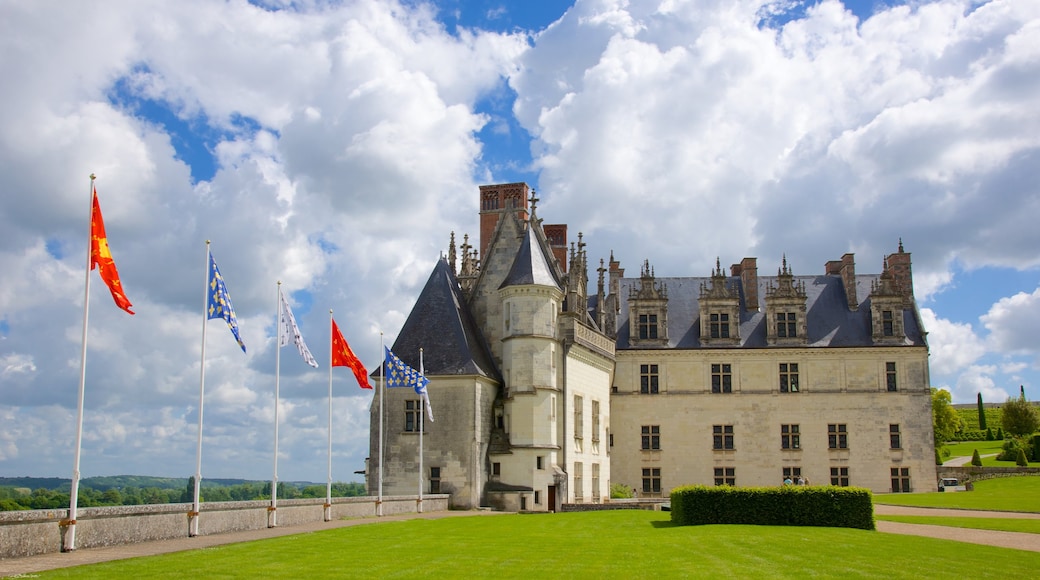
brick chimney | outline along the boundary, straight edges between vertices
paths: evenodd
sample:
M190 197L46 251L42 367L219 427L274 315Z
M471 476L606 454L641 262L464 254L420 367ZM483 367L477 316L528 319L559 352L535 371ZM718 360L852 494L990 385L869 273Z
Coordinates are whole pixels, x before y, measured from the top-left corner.
M896 285L903 297L905 304L908 305L913 301L913 288L911 264L911 254L904 251L902 241L900 238L897 252L887 256L888 269L895 281Z
M740 276L744 293L745 305L746 310L750 312L758 312L759 306L757 268L757 258L753 257L744 257L740 263L731 265L731 276Z
M516 183L485 185L479 186L480 194L480 258L482 262L486 259L486 254L491 238L499 221L507 211L518 210L518 217L522 220L528 219L528 204L531 191L525 182Z
M828 261L825 266L826 275L839 275L842 280L849 308L852 312L858 310L858 301L856 289L856 281L854 257L854 253L845 253L840 260L836 260Z

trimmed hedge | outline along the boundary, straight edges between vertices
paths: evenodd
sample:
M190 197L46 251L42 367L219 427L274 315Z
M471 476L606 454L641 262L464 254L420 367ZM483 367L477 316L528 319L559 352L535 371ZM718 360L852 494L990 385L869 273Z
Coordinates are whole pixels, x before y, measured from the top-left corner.
M712 487L698 485L675 488L671 493L671 522L680 525L734 524L840 527L875 530L871 491L865 488L825 486L792 486L757 488L738 488L727 486Z

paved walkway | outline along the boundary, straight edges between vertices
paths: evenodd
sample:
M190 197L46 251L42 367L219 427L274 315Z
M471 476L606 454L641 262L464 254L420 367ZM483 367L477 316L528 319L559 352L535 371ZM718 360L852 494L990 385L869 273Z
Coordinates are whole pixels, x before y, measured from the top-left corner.
M0 560L0 578L56 569L138 557L170 553L297 534L309 533L345 527L419 518L429 519L481 515L501 515L505 512L481 511L442 511L419 514L408 514L318 522L288 527L281 527L131 544L104 548L81 549L70 553L52 553L20 558ZM923 536L1024 550L1040 552L1040 534L1020 533L877 521L877 527L880 532ZM875 513L879 515L920 515L966 517L1023 518L1040 519L1040 514L1032 513L998 512L921 508L881 505L875 505Z
M1031 551L1040 552L1040 534L986 530L894 522L879 520L875 523L879 532L922 536ZM1040 513L1003 512L894 506L875 504L875 515L908 515L952 517L999 518L1006 519L1040 519Z
M947 467L958 467L967 465L971 462L972 456L962 456L960 457L955 457L943 462L942 466ZM980 458L994 457L1000 454L998 453L993 453L991 454L986 454L980 455Z

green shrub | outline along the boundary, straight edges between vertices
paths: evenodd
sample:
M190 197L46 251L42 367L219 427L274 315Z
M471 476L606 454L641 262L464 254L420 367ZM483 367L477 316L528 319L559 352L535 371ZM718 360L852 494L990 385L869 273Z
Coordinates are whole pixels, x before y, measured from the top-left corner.
M1003 429L1002 427L998 427L998 429L996 437L997 440L1003 440L1005 439Z
M1032 453L1031 460L1036 461L1040 461L1040 435L1034 435L1031 440L1032 442Z
M1025 442L1020 438L1011 437L1006 440L1002 447L1001 453L997 456L997 460L1002 461L1017 461L1019 452L1024 450L1025 446Z
M864 488L824 486L792 486L757 488L736 488L728 486L711 487L699 485L674 488L671 493L671 521L679 525L732 524L843 527L875 530L871 492Z
M943 464L943 461L941 457L940 449L936 447L935 452L935 465L939 466Z
M610 487L610 499L634 498L633 488L623 484L617 483L612 483Z
M1016 457L1016 465L1024 467L1029 465L1025 453L1025 449L1019 447Z
M986 431L986 439L987 441L991 441L995 440L994 435L991 428L987 428Z
M956 432L953 437L953 440L958 441L981 441L986 440L986 431L975 429L966 429Z
M982 462L981 457L977 449L975 449L972 456L971 461L971 465L976 466L982 466Z

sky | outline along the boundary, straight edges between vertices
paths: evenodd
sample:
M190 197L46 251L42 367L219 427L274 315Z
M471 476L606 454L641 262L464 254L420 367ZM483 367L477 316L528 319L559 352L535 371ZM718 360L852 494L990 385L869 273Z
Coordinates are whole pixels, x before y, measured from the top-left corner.
M0 0L0 171L5 174L0 219L0 476L72 477L81 360L91 173L97 190L113 257L136 316L118 310L96 272L91 274L80 474L188 477L195 469L203 324L206 328L203 478L272 478L277 292L279 280L320 369L313 369L289 346L280 352L278 474L282 481L326 480L330 312L360 360L375 368L383 344L391 345L450 237L478 236L478 185L525 181L538 191L540 217L582 233L593 265L613 254L631 274L647 259L660 276L709 276L717 257L725 266L752 255L766 274L786 260L795 275L823 274L825 263L853 251L858 273L877 273L900 241L912 255L915 293L929 338L931 385L950 390L956 403L1002 402L1022 387L1031 400L1040 394L1040 65L1040 2L986 1L598 0L507 2L503 0L227 0L61 2ZM347 368L333 368L333 479L359 482L368 450L370 391L362 391ZM207 239L234 303L247 353L241 351L222 320L203 322Z

